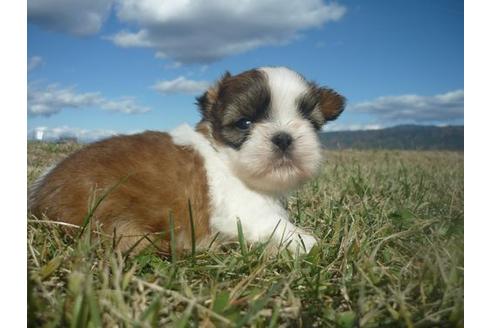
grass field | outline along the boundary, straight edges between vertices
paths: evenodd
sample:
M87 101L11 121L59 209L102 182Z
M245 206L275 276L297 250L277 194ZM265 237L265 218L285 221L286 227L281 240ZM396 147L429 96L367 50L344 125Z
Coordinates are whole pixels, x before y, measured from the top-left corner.
M248 245L247 250L237 245L222 249L215 253L199 253L192 257L164 259L148 254L130 257L114 252L104 243L86 235L76 239L63 235L59 226L34 217L28 217L28 317L30 325L52 327L156 327L161 326L192 327L235 326L273 327L282 326L328 327L461 327L464 323L463 193L463 153L452 152L374 151L329 151L327 163L318 179L306 185L289 199L290 216L297 224L311 230L322 242L305 257L292 258L286 250L267 257L261 245ZM44 169L81 146L28 143L28 181L32 182Z

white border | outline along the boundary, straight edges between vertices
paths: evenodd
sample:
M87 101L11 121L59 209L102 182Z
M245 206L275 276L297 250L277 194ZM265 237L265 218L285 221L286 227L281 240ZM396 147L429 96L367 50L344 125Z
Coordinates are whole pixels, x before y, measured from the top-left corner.
M492 272L491 267L491 255L492 247L490 243L492 231L492 187L491 126L492 109L491 105L492 87L490 80L492 74L491 65L492 55L490 39L492 3L488 1L474 1L466 0L465 5L465 154L465 313L466 327L479 327L490 322L490 305Z
M27 326L27 228L26 205L27 165L26 144L27 116L26 112L27 72L27 8L26 1L2 1L0 7L1 16L0 23L0 38L2 45L0 65L0 79L2 122L0 130L0 135L2 155L2 185L0 189L2 233L1 242L2 258L1 281L3 285L0 309L3 313L0 317L0 326L5 327Z
M465 150L466 154L465 167L465 228L466 234L465 243L466 291L465 296L466 324L471 327L478 327L488 322L491 272L490 255L492 248L488 243L492 229L492 211L488 205L492 203L491 179L492 161L490 156L492 139L490 133L492 107L490 99L492 84L490 80L492 74L490 62L492 58L490 37L492 4L486 1L474 1L466 0L465 5ZM0 62L2 101L3 124L0 134L2 149L2 181L6 181L1 188L3 234L1 239L2 253L2 277L3 287L0 323L10 322L10 327L27 325L26 275L26 179L26 110L27 42L26 1L3 1L0 6L1 18L0 40L2 40L2 54Z

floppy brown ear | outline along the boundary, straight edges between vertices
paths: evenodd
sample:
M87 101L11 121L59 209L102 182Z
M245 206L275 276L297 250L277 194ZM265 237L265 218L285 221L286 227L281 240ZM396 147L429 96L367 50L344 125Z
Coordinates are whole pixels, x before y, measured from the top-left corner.
M202 115L203 119L210 119L213 106L217 102L221 85L228 79L232 76L227 70L220 79L213 85L206 90L201 96L196 98L197 102L196 102Z
M318 106L324 117L325 121L331 121L336 119L343 111L345 107L345 98L333 90L332 89L322 88L318 88Z

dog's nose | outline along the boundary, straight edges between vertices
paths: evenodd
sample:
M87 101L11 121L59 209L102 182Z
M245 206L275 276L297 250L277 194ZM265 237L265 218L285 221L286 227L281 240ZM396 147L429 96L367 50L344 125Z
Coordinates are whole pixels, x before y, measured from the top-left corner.
M292 143L293 139L290 134L283 132L279 132L272 137L272 142L282 151L286 151Z

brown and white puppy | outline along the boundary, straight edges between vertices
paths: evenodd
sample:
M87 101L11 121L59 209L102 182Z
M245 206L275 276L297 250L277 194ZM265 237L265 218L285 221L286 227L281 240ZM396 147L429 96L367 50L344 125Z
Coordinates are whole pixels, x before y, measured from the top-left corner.
M176 247L181 251L191 248L192 234L189 205L191 205L195 236L198 246L207 244L211 237L219 233L221 241L237 238L237 218L241 221L245 239L250 242L269 241L276 245L287 245L293 251L309 251L316 242L314 237L291 223L281 201L281 197L317 173L322 157L317 131L328 121L336 118L344 109L344 98L330 89L319 87L293 71L283 67L265 67L244 72L235 76L227 73L197 100L203 117L194 130L186 124L169 133L149 132L126 136L117 136L89 145L65 159L36 182L30 196L30 211L37 216L46 215L49 219L80 225L97 198L106 195L94 212L91 220L92 224L100 224L104 232L110 235L115 231L120 238L119 248L126 251L146 234L161 253L170 253L169 217L171 212L175 223ZM139 250L150 243L145 239L139 245Z

